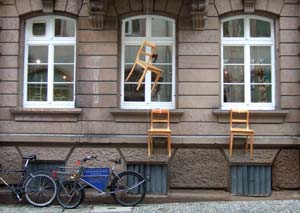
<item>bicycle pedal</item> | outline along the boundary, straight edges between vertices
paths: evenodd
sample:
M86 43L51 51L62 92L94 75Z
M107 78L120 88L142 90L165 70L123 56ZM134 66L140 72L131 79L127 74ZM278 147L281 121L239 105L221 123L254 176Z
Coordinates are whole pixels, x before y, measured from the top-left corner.
M96 195L101 196L105 196L107 194L104 192L99 192L97 193L96 194Z

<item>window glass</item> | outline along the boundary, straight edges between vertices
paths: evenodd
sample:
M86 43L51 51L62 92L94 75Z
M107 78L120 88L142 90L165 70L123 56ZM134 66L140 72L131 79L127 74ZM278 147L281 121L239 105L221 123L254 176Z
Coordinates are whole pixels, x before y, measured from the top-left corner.
M75 23L73 21L64 19L55 19L55 37L74 37L75 35Z
M265 21L253 19L250 19L250 36L253 37L270 37L271 35L271 28L270 23Z
M34 22L32 25L32 35L35 36L45 36L46 34L46 22L40 21L38 22Z
M271 62L271 47L269 46L252 46L250 47L251 63L254 64L270 64Z
M238 19L229 21L223 23L223 37L244 37L244 19Z
M74 46L55 46L54 49L54 62L57 63L73 63L74 61Z
M145 37L146 35L146 19L144 18L140 18L142 19L135 19L127 21L126 20L125 27L125 36L128 37Z
M47 84L28 84L27 87L27 93L28 101L47 101Z
M244 85L224 85L224 102L244 102Z
M73 101L73 84L54 84L54 101Z
M44 63L48 63L48 46L29 46L28 55L28 63L34 63L39 64Z
M166 20L159 18L152 18L152 25L151 30L152 28L151 35L154 37L172 37L173 33L173 25L171 21Z

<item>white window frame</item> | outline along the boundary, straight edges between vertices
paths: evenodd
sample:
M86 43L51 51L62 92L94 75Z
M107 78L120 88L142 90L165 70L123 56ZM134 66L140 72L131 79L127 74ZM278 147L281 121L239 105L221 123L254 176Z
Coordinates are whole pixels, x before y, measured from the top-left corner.
M76 62L76 20L62 16L58 16L50 15L48 16L42 16L36 17L26 20L25 24L25 43L24 66L24 79L23 92L24 90L23 99L23 106L26 108L75 108L75 86L76 78L75 80ZM48 64L47 101L27 101L28 71L28 54L29 46L48 46ZM54 76L54 46L74 46L74 64L73 79L73 101L53 101ZM75 37L55 37L55 20L56 18L67 20L73 22L75 27ZM32 33L32 24L38 21L44 21L46 24L46 36L34 36Z
M166 17L153 15L147 15L143 16L135 16L128 18L122 20L122 34L121 57L121 88L120 94L121 92L121 109L145 109L160 108L175 109L175 85L176 79L175 81L176 74L175 76L176 66L176 55L175 42L176 44L175 35L175 20ZM129 102L124 101L125 95L124 96L125 90L124 76L125 72L125 46L130 45L140 46L144 40L146 40L154 43L158 46L163 45L167 45L172 47L172 92L171 96L172 100L169 102L151 102L151 73L147 72L145 79L146 84L145 89L145 102ZM171 21L173 30L172 37L151 37L151 18L158 18L166 20ZM126 21L129 21L135 19L141 19L146 18L146 37L125 37L125 25Z
M237 16L226 18L221 21L221 109L227 110L233 108L245 108L253 110L271 110L275 109L275 60L275 50L274 27L274 21L271 19L259 16L251 15L244 16ZM250 67L250 46L266 46L271 47L271 84L272 88L271 90L272 94L271 98L271 102L265 103L251 103L251 91L250 82L251 78ZM224 65L223 58L223 46L244 46L244 92L245 102L224 102L224 93L223 70ZM231 20L235 20L238 19L244 19L244 37L223 37L223 23ZM250 19L262 20L270 23L271 37L250 37Z

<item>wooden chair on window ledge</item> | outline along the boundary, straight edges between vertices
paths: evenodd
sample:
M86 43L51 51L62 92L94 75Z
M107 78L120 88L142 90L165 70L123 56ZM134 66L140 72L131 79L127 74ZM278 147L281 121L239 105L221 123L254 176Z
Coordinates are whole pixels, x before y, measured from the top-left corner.
M170 121L170 117L169 110L167 109L152 109L151 112L151 121L150 128L148 131L148 157L150 157L153 152L153 136L167 136L167 142L168 154L170 158L171 156L171 138Z
M156 46L157 45L148 41L144 41L141 45L137 53L137 55L134 63L125 81L128 81L131 76L133 73L137 65L141 67L143 70L141 76L138 81L138 85L136 89L138 91L140 87L141 86L147 72L148 71L149 71L156 74L156 77L153 85L151 91L152 94L154 90L161 75L163 71L157 67L152 64L153 60L157 60L157 54L155 54ZM146 58L145 60L145 56L147 56Z
M248 154L248 145L250 145L250 156L252 160L253 158L253 150L254 134L254 130L250 129L249 126L249 111L247 110L241 110L234 109L230 110L230 140L229 149L230 157L232 157L232 152L234 137L235 135L239 135L246 136L246 151ZM248 136L250 136L250 144L248 141Z

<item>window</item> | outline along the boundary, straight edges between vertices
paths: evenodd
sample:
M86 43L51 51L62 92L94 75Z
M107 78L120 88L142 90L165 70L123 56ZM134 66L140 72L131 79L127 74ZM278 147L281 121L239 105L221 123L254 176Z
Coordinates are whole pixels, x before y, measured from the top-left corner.
M175 109L175 24L174 20L168 18L157 16L139 16L137 17L133 17L123 20L122 25L122 51L121 58L122 56L121 75L121 108L130 109L139 109L164 108ZM154 64L156 66L164 71L159 81L155 91L151 94L151 88L155 79L155 73L151 77L151 72L147 72L144 82L138 91L136 90L137 86L137 81L142 71L135 71L128 81L124 81L129 73L135 60L138 49L144 40L152 42L157 45L156 53L158 54L158 58Z
M274 45L274 37L273 20L255 16L239 16L232 18L222 20L222 72L221 76L222 82L222 109L237 108L260 109L275 109L275 76Z
M57 16L43 16L30 19L26 21L24 72L24 107L41 108L70 108L74 107L75 100L75 72L76 62L75 58L76 44L76 25L75 20L69 18Z

